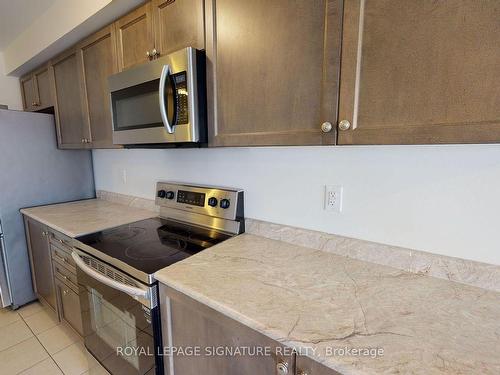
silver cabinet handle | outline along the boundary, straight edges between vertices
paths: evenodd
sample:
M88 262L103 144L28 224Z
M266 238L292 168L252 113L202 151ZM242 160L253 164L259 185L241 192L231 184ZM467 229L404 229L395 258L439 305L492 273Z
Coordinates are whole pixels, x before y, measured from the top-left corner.
M155 58L160 55L158 51L157 51L155 47L152 51L152 57Z
M321 128L322 132L326 133L330 132L333 128L332 124L329 122L323 122L321 126Z
M276 367L278 375L286 375L289 373L288 368L288 363L282 361L278 363Z
M165 86L167 81L167 77L168 77L170 73L170 69L169 65L164 65L161 73L159 85L159 102L161 117L166 130L169 134L173 134L175 130L170 123L166 112L165 93Z
M347 130L351 128L351 123L347 120L341 120L338 125L339 129L343 131Z
M147 50L146 55L149 59L151 59L151 55L150 51L148 51Z

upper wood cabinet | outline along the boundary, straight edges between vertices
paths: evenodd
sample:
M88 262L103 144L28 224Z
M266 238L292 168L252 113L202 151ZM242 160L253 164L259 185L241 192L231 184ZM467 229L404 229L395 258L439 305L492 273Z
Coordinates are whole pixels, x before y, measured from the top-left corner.
M32 74L28 74L30 75L25 76L20 79L22 97L24 110L28 111L32 111L35 107L36 101L34 82L34 78Z
M271 2L266 0L241 1L225 0L207 0L205 4L206 16L207 74L210 142L212 146L281 145L315 145L335 143L335 125L337 118L338 86L342 16L342 0L306 1L275 0Z
M109 93L108 86L108 76L117 73L118 69L118 65L116 57L116 42L114 30L113 26L109 26L78 44L78 53L81 60L81 71L84 89L83 93L84 97L84 110L88 113L85 117L90 128L89 145L93 148L114 148L119 146L113 145L112 138L112 124Z
M74 48L51 61L52 83L55 102L55 116L58 140L58 144L60 148L87 148L91 137L85 102L85 89L82 78L82 60L78 49Z
M116 35L117 41L117 52L119 71L124 70L141 63L147 62L153 54L154 46L152 5L150 1L115 22Z
M152 6L154 25L155 47L157 51L161 56L181 49L189 46L201 50L205 48L204 19L204 5L203 0L152 0Z
M53 106L52 94L50 86L49 73L49 68L47 64L24 77L21 78L21 88L24 110L31 111L40 111Z
M344 130L339 131L339 144L411 144L434 143L483 143L500 141L500 17L500 7L496 1L452 0L445 1L383 0L351 0L345 2L342 53L341 86L339 120L346 120Z

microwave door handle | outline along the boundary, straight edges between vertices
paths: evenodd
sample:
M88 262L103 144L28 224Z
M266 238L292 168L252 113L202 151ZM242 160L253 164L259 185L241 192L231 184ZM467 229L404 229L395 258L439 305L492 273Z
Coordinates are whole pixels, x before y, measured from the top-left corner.
M169 65L164 65L161 73L159 85L159 103L161 116L162 120L167 132L170 134L174 134L174 128L170 123L168 119L165 98L165 86L167 82L167 78L170 73L170 69Z
M135 287L124 284L109 278L96 271L90 267L86 265L77 253L73 251L71 255L77 266L84 272L91 277L108 286L112 288L123 292L129 295L134 296L145 298L148 298L148 291Z

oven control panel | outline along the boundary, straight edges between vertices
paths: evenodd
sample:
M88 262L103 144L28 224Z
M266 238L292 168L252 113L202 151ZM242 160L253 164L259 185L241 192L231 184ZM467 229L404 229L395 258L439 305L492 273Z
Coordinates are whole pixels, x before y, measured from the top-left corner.
M242 190L237 189L218 187L212 187L164 182L157 182L155 202L158 206L171 208L198 213L204 215L232 220L236 220L243 217L243 202L244 196Z

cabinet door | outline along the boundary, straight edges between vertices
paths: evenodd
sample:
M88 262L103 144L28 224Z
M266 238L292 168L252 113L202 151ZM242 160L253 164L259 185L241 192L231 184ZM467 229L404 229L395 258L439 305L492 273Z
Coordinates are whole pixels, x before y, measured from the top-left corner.
M35 88L34 85L33 75L29 73L29 75L24 77L20 79L21 88L23 104L23 109L26 111L30 111L34 110L36 102Z
M345 2L345 10L342 55L340 110L339 120L348 120L350 125L347 130L339 130L339 144L400 144L500 142L500 86L497 81L500 76L500 8L497 1L453 0L444 1L422 0L353 0Z
M46 226L43 225L31 219L26 219L27 230L33 281L35 290L38 296L42 298L56 311L56 297L52 269L51 256L49 246L48 232Z
M60 305L60 315L61 319L65 320L70 326L82 336L83 336L83 329L81 315L79 295L69 287L65 285L62 281L56 278L55 283Z
M112 26L108 26L79 44L79 51L82 61L82 72L85 89L84 94L88 112L88 119L90 123L90 129L91 135L90 139L92 148L108 148L119 147L113 145L112 136L112 125L110 103L110 99L108 87L108 76L117 73L116 44L114 29Z
M153 9L154 25L155 47L161 56L178 50L187 47L191 47L202 50L205 48L204 33L204 4L202 0L153 0L152 5Z
M149 61L147 53L151 53L154 47L153 28L152 14L150 1L144 5L115 22L117 38L117 51L119 67L120 71L127 69L135 65Z
M305 356L297 355L296 358L296 375L339 375L341 374Z
M161 285L160 294L161 298L163 337L165 347L188 348L199 348L200 356L192 355L165 357L165 369L167 374L184 375L200 374L209 375L260 374L277 374L277 366L287 367L289 374L293 374L294 356L289 349L257 332L167 287ZM263 348L262 356L256 353L246 353L254 355L212 355L215 348L222 348L227 353L231 351L237 353L238 348Z
M50 83L49 70L47 66L46 66L36 71L33 74L36 98L36 111L45 109L53 106L52 94L51 89Z
M211 146L292 145L335 144L335 124L337 120L338 82L340 58L340 44L342 13L342 0L307 1L267 0L240 1L226 0L206 0L206 29L209 137ZM333 123L333 129L324 124L325 132L321 131L323 122Z
M84 111L84 102L83 97L84 88L81 78L81 60L76 50L72 49L52 62L52 83L55 101L55 116L57 128L59 148L88 148L87 140L90 138L90 134L87 115Z

